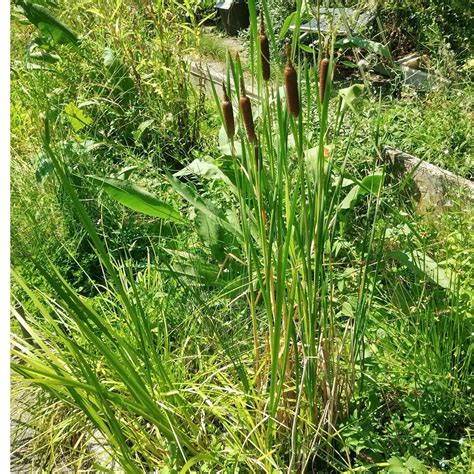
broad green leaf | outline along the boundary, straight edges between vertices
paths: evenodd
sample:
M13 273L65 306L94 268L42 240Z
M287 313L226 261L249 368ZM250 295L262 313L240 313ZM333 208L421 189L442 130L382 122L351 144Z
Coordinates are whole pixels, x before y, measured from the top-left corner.
M240 141L238 140L234 140L233 145L233 149L232 147L232 143L229 141L223 142L223 143L219 145L219 149L223 156L234 157L242 157L242 146Z
M456 280L456 275L451 271L443 269L431 258L420 250L415 250L409 254L401 251L394 251L389 253L388 256L397 260L414 273L424 275L443 288L448 289L452 287Z
M196 217L195 221L197 225L197 230L199 235L203 241L210 249L215 259L222 261L225 256L225 241L229 241L233 238L227 233L227 240L225 237L225 231L219 224L215 218L198 210L196 212Z
M219 226L216 221L216 219L198 210L196 213L196 222L198 225L198 232L202 239L211 247L217 245L219 241Z
M214 162L196 159L187 166L181 170L175 173L173 176L178 177L192 175L201 176L204 178L212 180L220 180L226 183L230 188L234 194L238 194L235 186L229 178Z
M145 130L149 128L154 122L156 120L152 119L148 119L150 120L143 121L133 133L132 131L133 138L137 144L140 140Z
M371 175L364 177L361 183L361 192L364 193L368 192L374 195L378 195L380 191L383 181L383 177L382 173L378 172Z
M349 107L353 112L357 112L354 106L354 102L363 94L364 90L364 85L360 84L355 84L351 86L340 90L339 89L339 94L343 101L345 106Z
M292 12L285 20L281 28L279 36L279 41L283 40L289 29L294 20L294 19L296 12Z
M191 163L181 170L172 175L176 177L192 175L202 176L208 179L216 180L217 179L225 179L226 177L223 173L218 166L213 163L209 162L199 159L195 159Z
M60 60L60 57L52 51L47 39L42 36L31 41L27 46L27 58L30 60L42 61L50 64L54 64Z
M406 474L407 470L405 469L403 461L400 458L396 457L391 457L388 461L388 472L392 474Z
M104 65L107 69L110 75L110 81L119 91L123 92L127 92L133 89L134 85L134 81L130 76L128 68L124 65L116 55L112 48L106 46L104 49L103 59Z
M66 105L64 110L66 114L66 116L69 121L75 132L77 132L86 126L91 124L93 121L83 110L79 108L73 103L70 103Z
M404 466L410 470L410 472L423 473L428 471L424 464L419 460L416 458L412 456L410 456L407 460Z
M122 179L128 179L133 172L135 170L139 167L135 165L131 165L121 169L116 175L117 178Z
M309 149L304 152L305 163L307 171L314 180L317 176L318 168L319 146L314 147ZM333 144L324 146L323 158L325 162L324 167L326 172L329 164L328 159L333 149ZM293 140L293 147L294 145L294 138ZM288 145L290 149L290 142ZM290 141L290 135L288 140ZM293 138L292 134L291 138Z
M344 302L342 305L341 310L341 314L350 318L354 318L354 312L353 308L349 302Z
M359 193L361 189L359 185L355 185L349 192L343 200L340 205L340 209L351 209L355 204L359 195Z
M35 175L37 182L42 185L46 180L54 171L54 167L51 161L44 152L40 152L37 156L37 167Z
M87 176L101 184L108 195L125 206L133 210L151 216L184 224L185 220L177 210L168 204L159 200L153 195L146 190L126 180L111 178L105 178L94 176Z
M116 60L115 57L114 51L109 47L105 47L104 50L103 58L104 66L108 68L110 68L114 65Z
M360 183L355 185L349 192L343 200L340 205L340 209L348 209L353 208L358 198L368 193L375 195L379 194L381 187L383 183L383 175L379 172L374 173L374 174L364 177Z
M21 8L25 17L55 44L72 44L77 45L78 41L79 41L77 35L68 27L56 18L48 9L43 6L28 0L17 0L17 3Z
M347 67L352 68L357 68L357 64L356 64L351 61L345 60L338 61Z
M190 187L181 182L169 173L166 174L168 180L177 193L179 194L197 210L212 217L225 229L234 235L240 240L242 237L240 229L232 223L228 221L224 215L211 203L205 200L200 196Z
M377 42L372 41L364 38L356 37L349 38L343 38L335 42L335 48L344 48L355 47L363 49L369 51L387 58L390 58L390 52L388 48L382 44Z
M314 54L315 51L314 48L312 48L308 46L301 43L299 43L298 46L301 50L305 52L310 54Z

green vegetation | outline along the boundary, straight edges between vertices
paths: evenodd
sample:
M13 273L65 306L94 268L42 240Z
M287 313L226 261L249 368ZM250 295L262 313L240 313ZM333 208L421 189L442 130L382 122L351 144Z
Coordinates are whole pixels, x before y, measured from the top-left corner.
M354 71L362 54L368 63L390 64L396 30L387 22L384 40L377 35L340 42L330 33L318 45L300 44L298 30L303 17L302 3L249 3L248 57L243 64L202 27L213 19L209 2L88 1L76 2L15 0L12 7L11 139L12 143L12 465L19 470L97 472L467 472L473 468L472 339L473 332L474 216L468 202L454 200L446 211L419 216L407 191L407 182L396 179L381 158L384 145L392 145L467 177L472 177L472 93L468 68L449 75L452 84L418 93L394 82L387 94L374 90L364 74L337 81L341 65ZM432 34L401 41L406 48L425 48L447 33L463 65L465 21L448 18ZM190 75L189 57L194 56L225 62L225 84L210 88ZM426 26L430 15L456 15L455 1L447 13L434 2L409 2L407 8ZM259 7L270 45L271 81L262 72ZM395 2L386 2L381 14L411 22ZM250 102L246 96L252 86L260 100ZM289 39L287 57L280 53L284 38ZM440 68L452 63L437 55Z

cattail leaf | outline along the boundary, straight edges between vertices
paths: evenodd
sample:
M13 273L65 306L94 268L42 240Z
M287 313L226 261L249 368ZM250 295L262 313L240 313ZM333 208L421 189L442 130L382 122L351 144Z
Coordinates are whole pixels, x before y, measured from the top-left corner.
M101 184L105 192L111 197L125 206L133 210L150 216L164 219L179 223L184 223L185 221L180 212L168 204L159 200L153 195L143 188L123 179L107 178L88 175L88 177Z
M270 58L270 47L268 38L265 31L265 24L264 19L263 10L261 10L260 15L260 29L259 36L260 52L261 56L260 59L261 65L262 77L264 81L268 81L271 75Z

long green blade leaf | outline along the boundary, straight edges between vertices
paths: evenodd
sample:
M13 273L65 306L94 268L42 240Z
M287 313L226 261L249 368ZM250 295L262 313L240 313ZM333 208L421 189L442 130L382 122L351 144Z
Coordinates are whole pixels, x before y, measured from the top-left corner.
M180 212L168 204L159 200L153 195L143 188L136 185L126 180L98 177L89 175L90 178L101 184L108 195L125 206L133 210L150 216L157 217L179 223L184 223L185 219Z

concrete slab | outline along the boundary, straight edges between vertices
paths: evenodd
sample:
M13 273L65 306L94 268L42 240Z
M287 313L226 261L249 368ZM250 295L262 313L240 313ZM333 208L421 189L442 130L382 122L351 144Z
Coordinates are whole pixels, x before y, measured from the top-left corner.
M445 208L449 208L453 199L464 202L467 207L471 207L474 202L474 182L457 175L432 164L424 161L419 158L391 147L385 146L382 155L391 168L395 176L403 179L409 176L412 178L411 186L409 189L411 194L417 203L418 212L439 211Z

